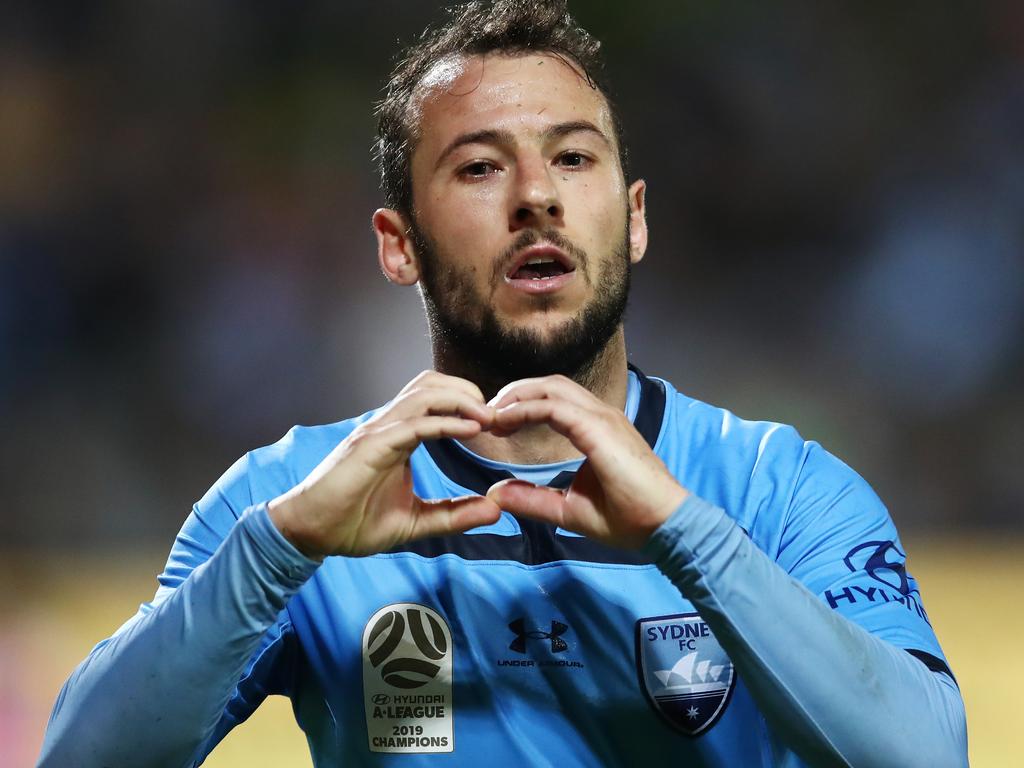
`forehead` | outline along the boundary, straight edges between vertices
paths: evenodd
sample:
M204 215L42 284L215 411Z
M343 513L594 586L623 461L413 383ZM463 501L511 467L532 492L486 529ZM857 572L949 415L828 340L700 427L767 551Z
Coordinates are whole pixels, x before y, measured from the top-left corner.
M602 93L591 85L584 74L572 63L552 53L530 52L522 55L489 54L485 56L453 57L439 62L424 76L414 94L413 103L418 125L417 154L437 153L450 141L462 133L493 129L507 130L518 136L539 135L547 126L568 121L587 120L598 126L612 142L614 135L610 110Z

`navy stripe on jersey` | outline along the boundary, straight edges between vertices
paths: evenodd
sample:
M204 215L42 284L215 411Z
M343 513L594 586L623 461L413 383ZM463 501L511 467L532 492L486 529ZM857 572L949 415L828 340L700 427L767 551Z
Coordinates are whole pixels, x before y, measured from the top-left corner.
M941 672L949 676L959 688L958 684L949 666L941 659L926 652L914 649L905 649L908 653L924 663L927 668L934 672Z
M647 565L652 561L641 553L612 547L581 537L558 534L554 526L523 518L516 517L522 533L510 536L491 534L455 535L429 538L401 545L388 552L411 552L430 558L453 553L467 560L510 560L532 565L567 560L613 564ZM449 439L425 441L424 446L442 473L454 483L483 496L494 483L514 477L509 471L495 469L478 463ZM634 425L649 445L653 448L661 431L666 407L666 392L662 382L647 378L639 369L630 365L640 384L640 398ZM575 477L575 472L560 472L550 483L550 487L566 489Z
M451 553L467 560L508 560L530 565L538 565L561 561L575 561L608 564L643 565L653 562L640 552L613 548L587 538L558 534L553 526L517 517L522 533L515 535L480 534L432 537L400 545L385 553L411 552L430 559Z

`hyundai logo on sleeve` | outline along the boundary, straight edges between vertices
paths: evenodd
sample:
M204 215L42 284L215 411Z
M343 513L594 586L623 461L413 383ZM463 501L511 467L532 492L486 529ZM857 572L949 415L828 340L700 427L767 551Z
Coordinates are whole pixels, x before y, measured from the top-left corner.
M929 619L920 599L920 594L915 582L905 567L906 555L892 540L874 540L861 543L850 550L843 559L844 564L853 576L841 579L823 592L824 599L831 608L837 610L860 609L869 604L879 605L897 604L930 624ZM871 581L858 577L865 574Z
M892 541L867 541L853 548L844 559L844 563L851 572L864 571L868 576L905 596L917 590L911 587L905 566L906 556Z

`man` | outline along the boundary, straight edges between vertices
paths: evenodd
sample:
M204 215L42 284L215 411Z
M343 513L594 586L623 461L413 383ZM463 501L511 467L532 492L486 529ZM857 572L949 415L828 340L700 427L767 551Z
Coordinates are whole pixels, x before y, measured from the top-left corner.
M758 765L949 766L967 764L962 700L923 610L888 514L862 479L818 446L780 425L746 422L680 394L669 384L628 367L622 324L631 268L645 254L644 181L625 182L617 117L598 78L597 44L566 15L563 2L500 1L457 9L448 25L423 37L396 69L381 109L379 148L387 207L373 214L382 270L393 283L420 286L429 319L436 370L420 375L380 410L340 424L292 430L279 444L248 453L198 502L173 547L155 599L83 662L60 693L40 760L46 766L195 766L270 693L289 694L318 766L416 764L443 758L461 765Z

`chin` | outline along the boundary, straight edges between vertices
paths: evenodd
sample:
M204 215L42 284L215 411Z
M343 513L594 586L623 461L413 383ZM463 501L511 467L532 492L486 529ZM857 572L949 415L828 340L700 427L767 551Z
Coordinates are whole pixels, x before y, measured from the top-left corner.
M505 333L523 334L533 336L539 344L546 345L565 333L579 317L579 313L572 315L560 313L553 316L551 312L538 316L533 316L526 318L503 318L499 319L500 326Z

